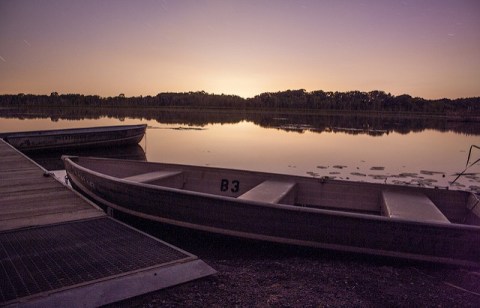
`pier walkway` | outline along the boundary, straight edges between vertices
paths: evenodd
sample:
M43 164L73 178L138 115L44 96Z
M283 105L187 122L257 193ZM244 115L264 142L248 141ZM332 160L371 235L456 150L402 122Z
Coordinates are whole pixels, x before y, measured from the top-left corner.
M103 305L213 274L215 271L195 256L132 228L106 215L101 209L58 181L45 170L12 147L0 139L0 306L73 306L90 307Z

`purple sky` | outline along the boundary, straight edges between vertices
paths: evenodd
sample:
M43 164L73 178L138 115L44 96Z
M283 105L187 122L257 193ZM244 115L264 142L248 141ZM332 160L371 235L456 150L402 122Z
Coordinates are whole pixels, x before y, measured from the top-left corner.
M112 97L124 92L125 96L154 95L160 92L206 91L210 93L235 94L248 98L264 92L294 89L337 91L358 90L362 91L381 90L397 95L406 93L427 98L480 96L480 0L339 1L227 0L88 1L50 0L0 0L0 94L31 93L35 94L66 93L95 94Z

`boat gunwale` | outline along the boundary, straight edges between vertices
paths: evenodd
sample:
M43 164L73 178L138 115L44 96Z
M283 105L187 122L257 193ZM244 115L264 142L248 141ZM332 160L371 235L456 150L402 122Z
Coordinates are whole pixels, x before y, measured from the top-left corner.
M374 220L382 222L395 223L399 223L409 225L416 225L436 227L442 229L449 229L471 231L480 231L480 226L466 224L437 222L431 221L414 221L406 219L359 213L340 210L326 209L295 205L279 204L250 200L237 199L236 197L232 197L175 188L171 187L145 183L135 182L112 176L89 169L73 162L71 158L81 158L76 156L62 156L62 160L67 160L82 171L110 181L123 183L137 187L142 187L157 190L197 197L209 198L222 201L232 202L254 206L259 206L283 210L329 215L340 217L356 218L366 220ZM146 162L153 165L166 165L175 167L194 168L220 171L224 170L227 171L240 172L265 175L293 177L311 180L311 178L301 176L261 172L247 170L197 166L164 163ZM376 183L359 182L336 180L327 180L338 184L353 185L358 184L372 186L401 187L405 187L401 185ZM115 161L119 159L88 157L80 157L92 160L99 161L103 160L108 161ZM473 195L478 201L478 197L473 193L465 191L457 191ZM137 163L137 161L131 160L120 160L127 161Z

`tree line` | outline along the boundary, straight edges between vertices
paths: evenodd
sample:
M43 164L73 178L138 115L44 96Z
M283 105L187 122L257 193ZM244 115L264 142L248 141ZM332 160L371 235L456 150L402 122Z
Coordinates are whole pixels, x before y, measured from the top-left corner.
M440 99L432 100L411 96L406 94L397 96L381 91L363 92L359 91L339 92L329 92L320 90L311 92L302 89L277 92L268 92L247 99L234 95L212 94L202 91L197 92L161 93L155 96L148 96L126 97L123 93L113 97L101 97L97 95L65 94L60 94L53 92L49 95L18 94L14 95L0 95L0 106L7 107L93 107L116 108L120 107L149 108L169 107L180 108L210 108L221 109L225 108L246 110L253 109L310 110L324 111L361 112L421 113L444 114L473 114L480 115L480 97L452 99Z

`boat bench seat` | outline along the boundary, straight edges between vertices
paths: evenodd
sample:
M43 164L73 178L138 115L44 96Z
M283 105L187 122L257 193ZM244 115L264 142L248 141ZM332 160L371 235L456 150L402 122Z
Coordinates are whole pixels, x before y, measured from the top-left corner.
M146 183L168 178L178 175L182 173L182 171L168 171L164 170L162 171L155 171L136 175L123 178L125 180L127 180L142 183Z
M413 221L426 222L434 222L449 223L449 221L429 198L425 195L419 192L382 191L381 200L381 209L383 215L392 218L399 218Z
M295 189L296 183L292 182L287 182L268 180L261 183L250 190L239 196L238 199L254 201L272 203L294 204L295 200Z

